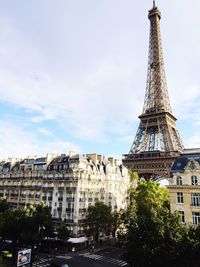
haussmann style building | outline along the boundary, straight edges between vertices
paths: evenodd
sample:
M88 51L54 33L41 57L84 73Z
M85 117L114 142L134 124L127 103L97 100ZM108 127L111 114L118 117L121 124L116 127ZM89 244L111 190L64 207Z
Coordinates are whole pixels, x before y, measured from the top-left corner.
M50 207L54 221L62 221L66 223L72 235L79 236L84 233L86 216L86 212L89 205L94 205L96 201L101 201L110 206L114 212L127 207L128 201L129 179L128 170L117 160L113 158L106 158L100 155L94 154L81 155L70 152L68 156L64 154L57 156L48 153L46 157L30 157L23 159L13 159L5 160L0 162L0 198L6 198L13 208L24 207L29 205L38 204L42 201Z
M173 178L169 179L170 183L168 187L169 191L171 212L178 211L180 215L180 219L182 223L186 223L194 226L200 224L200 149L185 149L178 159L174 162L172 169L172 177Z

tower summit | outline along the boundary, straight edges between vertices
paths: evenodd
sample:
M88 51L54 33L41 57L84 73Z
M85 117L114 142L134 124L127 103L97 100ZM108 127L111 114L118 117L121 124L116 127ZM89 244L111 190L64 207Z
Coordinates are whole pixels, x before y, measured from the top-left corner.
M157 180L157 177L169 177L172 165L174 161L184 149L183 144L176 127L176 119L172 113L168 92L165 72L161 38L160 25L161 14L154 1L153 2L153 7L149 12L148 17L150 21L150 32L149 49L148 66L146 90L144 104L142 113L139 117L140 123L136 136L130 150L129 154L124 155L123 163L129 168L137 172L144 177L153 177Z

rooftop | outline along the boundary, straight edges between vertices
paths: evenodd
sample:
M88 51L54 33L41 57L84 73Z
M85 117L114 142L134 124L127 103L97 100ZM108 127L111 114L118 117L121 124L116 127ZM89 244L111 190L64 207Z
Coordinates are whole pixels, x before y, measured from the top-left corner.
M187 165L189 161L194 160L198 162L200 165L200 148L191 148L189 149L184 149L183 153L180 155L174 163L172 167L172 172L184 172L184 170Z

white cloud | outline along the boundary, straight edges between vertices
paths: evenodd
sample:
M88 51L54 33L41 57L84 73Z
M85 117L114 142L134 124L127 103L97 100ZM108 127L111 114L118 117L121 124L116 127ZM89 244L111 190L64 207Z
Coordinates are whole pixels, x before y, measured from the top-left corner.
M200 148L200 134L198 133L194 133L196 134L191 134L191 136L187 141L185 147L190 148Z
M57 139L50 141L42 141L38 139L35 134L24 130L20 125L16 125L14 122L10 121L4 122L6 121L0 121L0 141L1 147L0 154L0 158L17 157L24 157L30 155L45 155L48 153L66 153L70 150L80 152L80 148L74 144Z
M44 128L38 128L37 131L43 135L46 136L54 136L54 134L48 130Z
M126 121L135 119L138 109L141 110L139 98L141 97L140 94L132 89L131 82L126 82L132 80L132 74L129 68L125 70L119 66L116 66L111 63L103 63L98 68L92 72L79 84L68 85L66 80L62 84L60 81L51 79L46 76L36 80L29 77L20 76L5 70L0 69L0 92L3 100L24 108L38 113L38 115L30 118L31 122L40 122L46 120L58 120L65 128L70 130L73 134L81 138L98 139L102 141L106 139L106 129L116 133L124 131L126 127L119 127ZM123 95L121 89L123 87Z
M145 90L148 47L148 40L149 24L146 13L152 4L142 0L136 4L132 1L100 1L98 4L91 0L86 0L86 4L79 0L74 2L64 1L55 2L49 1L48 8L44 5L37 1L30 0L28 4L23 1L25 11L21 11L21 3L11 9L8 3L1 6L0 15L0 100L26 110L26 116L31 123L38 124L38 132L44 136L54 137L50 129L42 126L43 121L53 120L60 124L66 133L78 138L90 140L105 144L112 141L112 136L116 135L120 141L132 143L134 135L133 129L133 123L140 121L136 118L141 114ZM200 4L194 1L192 5L188 7L188 0L177 0L173 5L169 2L160 1L159 5L163 14L161 22L161 29L163 40L164 56L167 67L167 77L174 115L183 120L190 119L192 123L198 124L200 112L197 101L200 96L199 64L200 58L198 47L200 40L200 30L196 26L198 21ZM13 151L13 154L20 154L20 147L23 152L30 150L34 153L54 149L57 144L61 151L63 146L69 147L72 145L56 139L53 143L43 143L21 125L14 125L1 121L9 133L7 137L12 141L5 144L4 151ZM20 145L14 146L14 142L18 140ZM186 14L190 19L185 20ZM180 16L177 21L177 12ZM137 7L137 12L132 13ZM1 135L6 134L1 130ZM21 140L25 140L24 145Z

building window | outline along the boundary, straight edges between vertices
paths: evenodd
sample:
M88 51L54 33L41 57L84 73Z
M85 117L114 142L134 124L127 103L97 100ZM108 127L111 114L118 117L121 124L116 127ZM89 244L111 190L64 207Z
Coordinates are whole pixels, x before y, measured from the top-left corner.
M177 192L177 203L183 203L183 193L181 192Z
M200 206L200 193L192 193L191 196L191 205L194 206Z
M177 162L176 166L179 167L181 167L182 163L181 165L181 162Z
M200 224L200 212L193 212L192 215L193 220L193 224L197 225Z
M198 181L197 176L193 176L195 175L191 176L191 185L198 185Z
M182 179L182 177L178 176L176 180L176 184L178 185L182 185L183 184Z
M179 211L180 218L180 222L183 223L185 223L185 218L184 211Z

